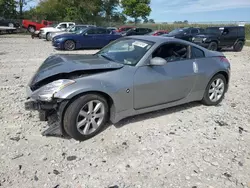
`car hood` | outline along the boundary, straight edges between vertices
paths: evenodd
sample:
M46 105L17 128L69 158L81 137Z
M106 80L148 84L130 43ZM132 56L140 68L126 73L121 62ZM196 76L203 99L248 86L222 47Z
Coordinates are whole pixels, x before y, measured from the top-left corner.
M78 35L74 33L63 33L55 37L55 39L62 38L75 37L79 36Z
M62 55L58 54L60 55L53 55L46 59L39 68L35 74L32 78L29 84L31 90L35 90L44 85L58 79L68 79L71 74L72 77L73 73L74 73L78 75L89 74L93 73L104 72L119 69L123 67L125 65L118 63L114 62L103 58L96 55Z

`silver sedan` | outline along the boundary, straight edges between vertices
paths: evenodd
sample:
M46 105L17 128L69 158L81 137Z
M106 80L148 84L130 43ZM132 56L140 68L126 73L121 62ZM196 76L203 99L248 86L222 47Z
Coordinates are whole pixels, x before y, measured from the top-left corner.
M132 36L130 37L124 37L112 42L97 53L93 55L54 55L47 58L40 67L32 78L27 88L28 101L24 102L26 110L38 110L40 114L40 120L46 121L52 117L56 117L57 125L63 135L67 135L78 140L85 140L90 138L99 133L109 119L113 124L126 117L179 105L195 101L200 101L206 105L217 105L222 101L228 88L230 77L230 65L223 53L210 51L195 44L174 38L143 36ZM49 135L53 128L44 135Z

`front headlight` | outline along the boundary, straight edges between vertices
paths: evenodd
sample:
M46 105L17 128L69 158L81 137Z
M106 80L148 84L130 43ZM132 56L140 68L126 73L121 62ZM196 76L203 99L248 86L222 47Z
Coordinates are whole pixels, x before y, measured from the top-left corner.
M55 94L64 88L76 82L74 80L64 79L60 79L62 80L57 80L46 85L42 87L37 91L36 95L37 95L39 100L44 101L51 101L51 100Z
M205 42L207 38L203 38L203 42Z

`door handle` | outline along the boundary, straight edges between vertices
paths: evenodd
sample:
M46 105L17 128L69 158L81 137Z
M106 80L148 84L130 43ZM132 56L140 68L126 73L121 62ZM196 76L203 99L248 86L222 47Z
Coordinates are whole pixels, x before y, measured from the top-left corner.
M198 71L198 66L196 62L193 62L193 69L194 73L197 73Z

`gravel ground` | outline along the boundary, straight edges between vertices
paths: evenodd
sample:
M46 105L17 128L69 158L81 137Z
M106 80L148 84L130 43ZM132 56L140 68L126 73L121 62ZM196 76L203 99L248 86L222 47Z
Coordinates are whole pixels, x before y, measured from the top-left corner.
M217 107L208 107L195 103L125 119L116 125L111 125L104 131L92 139L83 142L55 137L42 137L41 132L46 128L46 123L39 122L37 113L24 111L25 91L25 86L42 61L52 53L63 53L54 50L49 42L28 37L20 37L16 38L12 36L11 38L0 38L0 123L0 187L16 188L20 187L29 188L33 187L60 188L72 187L77 188L105 188L109 187L118 188L157 188L162 187L173 188L177 187L198 188L250 188L250 76L250 47L245 47L241 53L225 52L232 65L231 85L224 101ZM93 49L73 52L79 54L94 53Z

